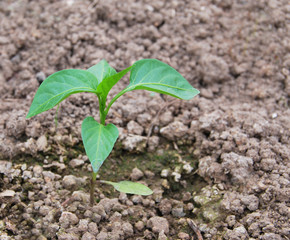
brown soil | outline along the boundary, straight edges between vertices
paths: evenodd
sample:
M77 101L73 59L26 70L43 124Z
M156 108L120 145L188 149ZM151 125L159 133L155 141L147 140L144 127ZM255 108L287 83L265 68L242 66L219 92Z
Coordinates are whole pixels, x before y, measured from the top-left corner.
M204 239L267 239L290 239L289 215L290 117L289 101L290 86L290 6L287 0L254 1L229 0L179 1L136 1L96 0L30 1L2 0L0 4L0 205L0 239L187 239L197 239L197 235L188 224L187 217L195 222ZM70 97L61 104L57 129L54 123L55 109L28 120L25 117L38 86L46 77L56 71L68 68L86 69L104 58L119 71L142 58L156 58L167 63L179 71L202 94L189 101L177 100L163 109L155 124L147 148L144 144L152 121L164 103L173 99L140 91L128 93L117 101L110 111L107 122L115 123L122 131L115 150L99 174L107 180L135 179L147 184L155 191L153 196L146 197L119 195L106 185L96 189L96 196L99 202L93 209L87 204L89 162L84 154L80 134L80 124L85 117L91 115L98 117L97 98L90 94L78 94ZM110 98L128 83L127 79L120 81L111 93ZM170 169L168 176L163 175L166 169ZM175 177L178 172L182 178Z

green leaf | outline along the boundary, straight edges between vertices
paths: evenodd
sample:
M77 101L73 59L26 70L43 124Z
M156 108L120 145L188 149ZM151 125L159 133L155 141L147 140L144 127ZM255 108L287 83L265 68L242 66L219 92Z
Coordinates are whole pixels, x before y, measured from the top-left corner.
M137 61L133 65L131 70L130 81L130 85L126 88L126 92L133 90L137 90L142 89L169 95L181 99L188 100L199 94L199 91L191 86L187 81L187 80L183 78L181 74L176 71L175 69L164 63L158 60L154 59L145 59Z
M99 123L92 117L88 117L83 120L81 132L83 142L87 156L88 156L94 171L96 173L99 169L105 160L111 152L118 137L119 133L117 128L114 124L109 124L105 126Z
M29 118L52 108L66 98L72 94L82 92L90 92L95 93L99 82L95 76L91 73L85 70L71 69L67 69L55 73L49 76L40 86L36 93L32 103L28 114L25 118Z
M131 66L127 68L118 73L105 78L98 86L97 91L97 93L101 95L103 99L106 99L107 96L112 87L128 72L131 70L132 66Z
M117 73L115 69L110 66L104 59L97 64L91 67L86 71L88 71L92 73L96 76L100 83L97 88L97 95L99 96L100 106L102 106L102 108L104 108L106 104L106 99L109 92L114 85L132 68L130 67L128 68L118 73Z
M103 180L100 182L112 185L117 191L126 193L130 194L143 195L148 196L146 195L150 195L154 192L151 189L144 185L143 184L129 181L122 181L117 183L109 181L103 181Z
M109 65L107 61L105 60L101 60L99 63L93 66L88 69L87 70L96 76L100 84L104 79L105 79L111 76L116 74L117 73L115 69Z

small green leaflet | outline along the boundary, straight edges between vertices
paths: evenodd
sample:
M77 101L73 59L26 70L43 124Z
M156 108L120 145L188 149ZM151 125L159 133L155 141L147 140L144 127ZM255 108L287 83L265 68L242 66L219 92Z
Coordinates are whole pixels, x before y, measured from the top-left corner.
M82 125L81 134L86 153L90 160L94 173L98 172L99 169L105 160L111 152L117 139L119 134L118 129L115 125L109 124L105 126L99 123L92 117L88 117L84 119Z
M131 70L131 66L117 73L115 69L108 64L107 61L103 60L97 64L91 67L86 71L88 71L94 74L97 78L100 84L98 85L97 90L96 92L99 97L100 102L101 101L100 105L105 106L106 104L106 99L109 92L112 88L125 74Z
M111 89L125 74L131 70L132 66L129 67L116 74L110 76L104 79L103 80L98 86L97 90L97 94L99 94L104 99L106 99L108 94Z
M147 90L169 95L181 99L188 100L199 94L199 91L195 89L189 84L187 80L183 78L181 74L176 71L175 69L164 63L158 60L154 59L145 59L137 61L133 65L131 70L130 81L130 85L126 88L126 92L134 90Z
M145 196L150 195L154 192L151 189L144 185L143 184L129 181L122 181L117 183L109 181L105 181L103 180L100 182L112 185L117 191L129 194L143 195Z
M100 62L86 70L88 71L95 75L99 82L100 83L105 79L111 76L116 74L117 73L115 69L109 65L107 61L105 60L101 60Z
M73 69L67 69L55 73L49 76L40 86L36 93L27 116L25 118L29 118L52 108L69 96L75 93L84 92L90 92L95 93L99 83L96 77L91 73L85 70Z

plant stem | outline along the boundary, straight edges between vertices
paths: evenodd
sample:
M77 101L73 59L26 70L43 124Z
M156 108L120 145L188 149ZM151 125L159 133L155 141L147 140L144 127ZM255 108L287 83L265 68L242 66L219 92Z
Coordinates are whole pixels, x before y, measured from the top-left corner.
M93 171L91 179L90 194L90 205L93 206L95 202L94 195L96 180L97 173L94 173Z
M100 111L100 123L103 125L105 125L106 114L102 111Z
M106 115L107 115L104 109L105 109L105 103L101 97L102 96L97 95L99 102L99 108L100 118L100 122L102 125L106 125L105 124Z
M125 93L131 90L131 89L127 87L127 88L124 89L115 96L110 102L104 112L105 112L105 114L106 116L108 112L113 103L121 96Z

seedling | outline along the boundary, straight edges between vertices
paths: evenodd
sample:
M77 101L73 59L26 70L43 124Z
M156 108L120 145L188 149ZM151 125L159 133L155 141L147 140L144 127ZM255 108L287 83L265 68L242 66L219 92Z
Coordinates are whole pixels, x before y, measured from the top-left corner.
M144 59L135 62L133 65L117 73L115 69L113 68L104 60L86 70L72 69L62 70L51 75L42 83L36 93L26 119L48 110L59 104L63 100L73 94L83 92L89 92L97 95L99 102L100 123L90 116L84 119L82 124L81 131L82 138L86 153L91 163L93 171L91 180L90 201L92 206L94 202L94 191L97 173L102 164L111 152L119 134L117 127L112 124L105 124L106 117L111 106L118 98L127 92L134 90L147 90L172 96L181 99L188 100L197 95L199 91L195 89L174 69L168 65L156 59ZM153 194L147 186L137 183L126 181L122 181L117 183L108 181L101 181L101 182L112 185L116 190L130 194L147 195ZM128 86L121 91L107 104L107 96L112 87L130 70L130 82Z

